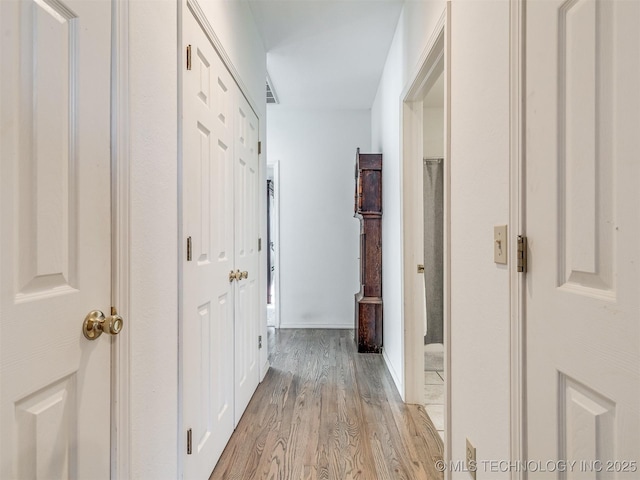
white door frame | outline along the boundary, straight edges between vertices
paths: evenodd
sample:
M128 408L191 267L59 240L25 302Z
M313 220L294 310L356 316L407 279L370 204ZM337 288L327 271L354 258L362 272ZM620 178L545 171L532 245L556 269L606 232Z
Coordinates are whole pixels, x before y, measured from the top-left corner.
M111 469L110 476L112 480L130 479L130 322L130 190L129 123L129 0L112 0L112 49L111 109L111 223L112 239L111 254L112 276L111 290L112 303L124 319L124 327L119 335L113 339L111 357Z
M516 235L526 235L525 210L525 195L524 114L525 109L524 88L524 68L525 8L523 0L510 0L510 77L509 82L510 94L509 107L510 111L509 134L510 154L509 211L509 236L510 325L510 460L515 464L524 460L525 456L524 450L526 431L524 422L525 414L524 356L525 336L524 330L525 314L525 299L526 276L516 270L517 248ZM512 480L523 480L525 474L513 468L511 475Z
M415 301L416 292L423 287L416 272L416 249L424 244L416 240L423 237L423 217L415 209L422 211L422 174L417 179L414 171L418 160L422 172L422 99L443 71L445 76L444 127L444 229L443 233L444 319L444 358L445 378L444 421L445 425L444 460L451 461L451 384L449 375L451 363L450 280L451 276L450 245L450 223L451 149L450 141L451 97L450 86L451 80L450 63L451 2L448 0L415 70L401 96L401 146L403 237L403 257L402 261L403 275L403 295L404 371L404 398L407 403L422 403L424 380L423 310L420 303ZM421 221L412 221L418 217Z
M274 245L274 255L275 259L274 268L274 280L275 290L274 301L275 327L279 329L281 324L280 305L280 161L278 160L267 164L267 178L269 178L269 173L273 171L272 176L274 191L273 212L272 210L274 228L272 232L272 238ZM267 249L271 247L267 245Z

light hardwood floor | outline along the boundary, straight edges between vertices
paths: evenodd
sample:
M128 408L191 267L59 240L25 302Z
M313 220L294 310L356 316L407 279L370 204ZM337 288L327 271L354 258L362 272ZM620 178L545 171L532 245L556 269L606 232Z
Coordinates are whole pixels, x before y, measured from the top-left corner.
M257 479L296 480L309 479L344 480L439 480L443 477L433 466L443 455L442 441L422 406L403 404L380 354L357 354L351 330L279 330L269 336L271 368L255 393L210 478L246 480Z

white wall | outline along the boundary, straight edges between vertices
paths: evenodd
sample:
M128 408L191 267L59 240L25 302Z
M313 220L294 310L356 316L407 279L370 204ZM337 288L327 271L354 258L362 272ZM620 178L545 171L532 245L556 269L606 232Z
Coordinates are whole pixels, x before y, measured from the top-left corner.
M268 125L269 162L280 161L280 298L282 327L353 328L354 308L354 295L358 290L359 223L353 216L355 151L357 147L367 153L371 142L371 119L369 110L316 110L287 108L275 105L268 108Z
M451 219L452 371L447 373L452 387L452 431L447 433L452 442L452 459L464 459L465 438L469 438L477 448L478 459L509 459L509 279L507 269L494 265L492 255L492 225L508 223L509 214L509 167L508 163L509 119L509 4L507 0L454 0L452 4L451 33ZM403 390L403 343L401 271L398 260L401 254L400 131L399 127L400 95L411 79L409 73L416 70L419 57L444 7L444 2L406 2L372 110L373 149L381 148L385 156L385 219L383 225L383 239L386 257L383 266L384 283L386 360L396 379L399 389ZM480 470L478 480L506 478L506 474L486 472ZM451 477L463 479L469 478L465 471Z
M126 319L131 341L130 394L130 478L179 479L184 432L178 430L180 416L178 388L178 251L178 58L182 66L183 52L179 52L178 5L174 0L131 0L129 16L130 56L130 141L131 183L130 318ZM266 56L250 12L245 2L203 1L202 6L236 69L240 72L258 111L262 139L266 138L266 106L264 96L264 85L266 74ZM260 353L263 364L267 362L266 348ZM264 154L261 159L263 179L266 168ZM262 230L266 231L266 210L264 210ZM263 311L263 333L266 337L266 318ZM262 265L264 279L266 274L266 256ZM180 14L189 13L183 3ZM266 291L262 302L266 305Z
M451 171L452 329L452 380L453 458L464 458L465 437L469 437L477 449L479 459L509 459L509 346L509 276L507 267L493 264L493 225L508 224L509 215L509 1L482 1L453 3L452 10L452 58ZM478 472L478 480L508 478L507 474Z
M174 479L178 477L178 440L177 436L178 414L178 335L177 181L177 5L171 0L140 1L130 2L130 70L131 250L130 318L125 319L131 341L130 385L131 431L131 478Z

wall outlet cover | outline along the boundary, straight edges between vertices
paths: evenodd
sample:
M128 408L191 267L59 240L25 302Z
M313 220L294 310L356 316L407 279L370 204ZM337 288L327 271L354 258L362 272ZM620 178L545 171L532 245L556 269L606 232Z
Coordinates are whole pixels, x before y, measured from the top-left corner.
M477 466L476 452L476 448L472 445L469 439L467 437L466 442L466 469L474 480L476 480Z

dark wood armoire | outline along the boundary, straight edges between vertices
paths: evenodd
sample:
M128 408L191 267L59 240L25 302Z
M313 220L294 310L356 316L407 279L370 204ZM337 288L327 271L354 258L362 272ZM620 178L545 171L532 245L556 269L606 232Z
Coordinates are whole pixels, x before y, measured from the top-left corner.
M362 154L358 148L356 153L355 184L355 212L354 216L360 220L360 290L355 295L355 340L357 344L358 352L365 352L382 353L382 329L383 313L382 290L382 238L381 231L382 209L382 154Z

